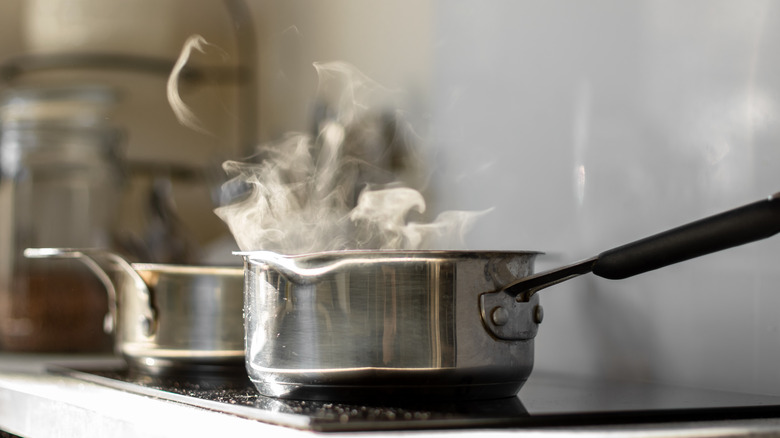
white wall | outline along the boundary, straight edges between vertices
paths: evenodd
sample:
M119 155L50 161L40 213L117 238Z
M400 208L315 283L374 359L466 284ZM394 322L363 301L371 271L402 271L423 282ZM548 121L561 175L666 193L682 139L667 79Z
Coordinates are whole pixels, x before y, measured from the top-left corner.
M780 5L769 1L607 1L579 2L553 1L437 1L433 115L440 163L438 200L447 207L496 208L472 233L472 243L480 248L533 249L549 252L539 265L550 268L670 227L758 199L780 190ZM542 292L546 317L537 340L537 369L644 379L747 391L780 393L780 238L754 244L618 282L587 276Z

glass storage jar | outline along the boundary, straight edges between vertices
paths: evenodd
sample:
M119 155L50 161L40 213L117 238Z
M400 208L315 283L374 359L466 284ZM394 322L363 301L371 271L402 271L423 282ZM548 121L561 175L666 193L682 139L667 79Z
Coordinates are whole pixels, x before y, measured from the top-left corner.
M111 89L93 86L80 87L19 89L6 92L0 101L0 348L6 351L69 352L84 351L105 351L111 348L111 337L103 331L103 321L108 309L105 289L91 272L76 260L27 260L22 254L26 247L110 247L112 230L121 194L122 170L120 154L121 132L106 122L107 112L116 97Z

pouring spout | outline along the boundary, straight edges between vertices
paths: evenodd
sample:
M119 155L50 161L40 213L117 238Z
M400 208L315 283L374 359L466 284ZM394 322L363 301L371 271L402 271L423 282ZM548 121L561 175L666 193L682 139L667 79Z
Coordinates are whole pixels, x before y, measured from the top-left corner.
M289 280L297 284L309 284L315 282L316 277L330 270L330 267L310 268L302 268L298 267L294 260L277 253L269 251L236 251L232 254L242 256L247 264L260 264L265 265L281 274Z
M269 251L237 251L232 254L243 256L246 264L260 264L276 271L292 282L299 285L314 284L320 281L325 275L342 270L358 269L362 266L382 264L394 264L417 263L428 260L432 262L438 262L439 258L432 256L428 258L424 257L411 257L402 252L395 253L391 251L385 252L380 251L374 252L367 251L343 252L341 257L334 261L330 261L319 266L309 267L301 266L295 257L287 256Z

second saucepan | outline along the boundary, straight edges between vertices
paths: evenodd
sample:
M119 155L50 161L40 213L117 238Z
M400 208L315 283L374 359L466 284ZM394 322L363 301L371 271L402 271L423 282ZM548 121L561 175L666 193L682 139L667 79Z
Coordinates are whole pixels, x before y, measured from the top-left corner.
M29 248L24 252L27 257L77 258L90 268L104 285L109 297L109 312L106 319L106 329L114 331L115 348L134 369L153 374L191 372L204 373L244 373L244 331L242 314L243 298L243 272L241 268L225 267L130 263L117 254L97 249Z

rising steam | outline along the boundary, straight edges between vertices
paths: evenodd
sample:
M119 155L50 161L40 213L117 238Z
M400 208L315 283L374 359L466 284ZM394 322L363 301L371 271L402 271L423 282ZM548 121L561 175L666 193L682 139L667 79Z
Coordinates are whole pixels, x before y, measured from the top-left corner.
M166 90L168 102L178 121L183 125L195 131L205 134L210 134L202 125L200 120L181 98L179 92L179 78L189 59L193 49L205 54L205 46L210 45L201 35L192 35L186 40L182 50L168 78Z
M421 192L422 162L413 140L415 136L399 110L387 111L397 106L386 102L391 93L347 63L317 63L315 67L319 77L318 97L327 104L314 134L289 134L280 141L258 147L256 155L244 161L226 161L222 167L231 179L223 187L223 205L214 211L228 226L241 251L264 250L285 254L297 254L346 249L455 249L463 246L463 237L476 218L485 212L448 211L440 214L431 222L425 222L426 204ZM198 119L178 95L178 77L193 50L203 51L206 41L199 35L188 39L168 81L168 100L177 118L182 124L200 132L204 131Z
M251 162L228 161L222 166L233 179L225 187L243 186L248 189L241 199L216 209L216 214L226 222L242 250L268 250L286 254L295 254L347 249L451 249L462 247L464 234L481 212L450 211L442 213L432 222L416 221L411 218L423 218L427 205L411 174L418 172L419 158L408 140L414 137L398 112L378 116L371 101L386 91L352 67L343 63L315 64L320 78L319 92L331 102L332 115L319 123L320 129L316 136L301 134L290 135L281 142L261 147Z

